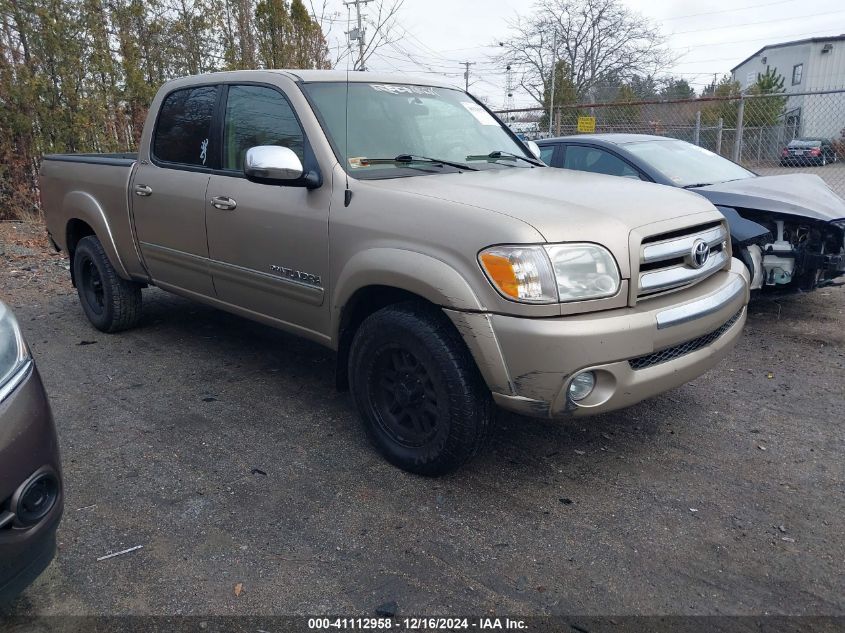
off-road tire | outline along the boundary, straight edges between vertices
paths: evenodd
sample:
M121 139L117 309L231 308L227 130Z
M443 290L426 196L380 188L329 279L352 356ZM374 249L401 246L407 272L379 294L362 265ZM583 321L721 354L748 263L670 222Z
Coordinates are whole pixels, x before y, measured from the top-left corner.
M103 332L113 333L129 329L137 325L141 316L142 297L140 284L121 278L109 261L99 240L94 236L87 236L79 241L74 252L72 262L75 282L82 307L87 317L94 327Z
M410 302L386 307L374 313L363 322L353 338L349 358L350 389L370 440L389 462L407 471L426 476L440 476L456 470L479 452L488 438L492 416L491 397L465 344L452 324L439 308L422 303Z

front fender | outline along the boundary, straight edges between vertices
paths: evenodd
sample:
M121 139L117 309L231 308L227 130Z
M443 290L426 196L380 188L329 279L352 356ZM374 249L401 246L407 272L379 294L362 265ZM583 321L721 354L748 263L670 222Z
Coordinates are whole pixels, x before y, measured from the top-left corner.
M333 294L334 326L339 324L340 312L354 293L364 287L379 285L397 288L416 294L439 306L456 310L481 311L485 309L465 278L445 262L421 253L408 250L392 248L373 248L355 254L345 265L338 275Z
M741 216L734 208L716 205L718 210L723 214L728 221L729 228L733 245L738 246L745 246L749 244L756 243L762 245L769 242L775 241L769 229L753 221Z
M101 243L110 262L120 276L126 279L132 278L119 254L115 240L104 211L95 198L86 192L78 191L71 191L65 195L61 207L68 219L68 223L75 219L81 220L88 224L93 230ZM67 223L64 228L64 233L61 237L66 248Z
M368 286L386 286L411 292L441 307L460 333L489 388L496 393L510 394L514 393L502 355L486 309L464 277L455 269L443 261L414 251L392 248L375 248L355 254L343 268L334 287L332 323L335 340L339 339L340 322L343 309L356 292Z

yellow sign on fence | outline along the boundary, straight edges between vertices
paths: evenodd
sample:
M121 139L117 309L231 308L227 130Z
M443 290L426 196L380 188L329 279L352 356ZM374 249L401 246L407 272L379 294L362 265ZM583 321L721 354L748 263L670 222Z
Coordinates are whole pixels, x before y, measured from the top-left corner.
M596 122L596 118L592 116L579 116L577 123L577 131L580 133L595 133Z

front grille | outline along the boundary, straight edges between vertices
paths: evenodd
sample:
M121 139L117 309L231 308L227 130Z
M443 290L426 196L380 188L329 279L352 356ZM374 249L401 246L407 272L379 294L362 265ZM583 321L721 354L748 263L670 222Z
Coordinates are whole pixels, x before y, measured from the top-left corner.
M629 360L630 367L635 370L639 370L673 360L691 353L708 346L719 338L737 322L741 316L743 311L742 309L715 331L675 346L650 354Z
M728 246L728 231L723 223L717 222L649 237L643 240L639 255L637 298L641 299L670 291L682 289L705 279L723 268L730 258ZM694 261L693 248L702 241L709 247L709 254L704 263Z

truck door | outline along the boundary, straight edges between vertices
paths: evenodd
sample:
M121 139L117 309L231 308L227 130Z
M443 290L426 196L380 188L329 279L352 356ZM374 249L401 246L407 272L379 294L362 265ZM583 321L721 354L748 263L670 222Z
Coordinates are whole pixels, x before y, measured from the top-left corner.
M214 290L209 268L205 221L206 194L215 153L212 123L219 92L219 86L200 85L177 90L164 97L153 133L149 159L140 162L129 188L136 233L144 262L152 278L160 287L177 292L213 297Z
M291 103L280 88L263 85L233 85L225 86L222 134L222 169L211 176L207 196L208 204L206 214L210 263L218 299L236 306L273 319L296 330L324 333L328 330L328 228L331 188L328 183L316 189L250 182L245 178L243 170L244 156L248 148L264 145L278 145L290 148L304 161L307 140Z

